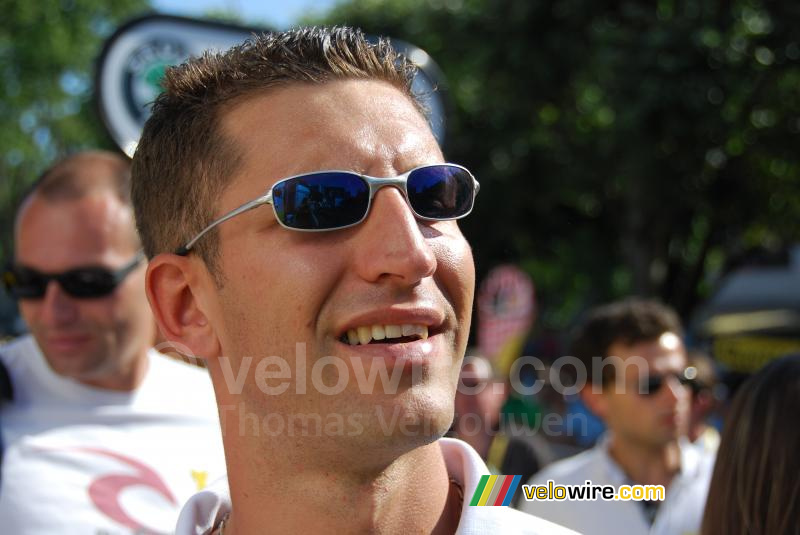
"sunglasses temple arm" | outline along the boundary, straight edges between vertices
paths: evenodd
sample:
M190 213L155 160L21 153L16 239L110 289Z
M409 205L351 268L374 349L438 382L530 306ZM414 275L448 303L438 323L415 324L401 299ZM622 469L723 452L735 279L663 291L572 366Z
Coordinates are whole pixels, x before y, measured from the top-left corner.
M263 196L244 204L215 220L211 223L199 233L190 241L175 253L181 256L185 256L200 239L206 234L220 224L228 220L241 214L264 204L272 204L272 199L271 190Z
M140 249L137 253L133 260L123 267L117 272L114 274L114 278L117 283L121 282L131 272L138 267L138 266L146 257L143 250Z

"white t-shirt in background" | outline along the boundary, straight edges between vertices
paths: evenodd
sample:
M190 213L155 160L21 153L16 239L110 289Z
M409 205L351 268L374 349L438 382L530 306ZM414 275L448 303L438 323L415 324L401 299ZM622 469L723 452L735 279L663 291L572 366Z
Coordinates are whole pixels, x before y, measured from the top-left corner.
M0 348L0 358L9 371L15 398L0 409L0 425L4 447L0 496L0 531L4 533L39 535L50 534L110 535L139 533L172 533L179 510L188 498L225 472L221 435L212 385L207 372L149 350L149 369L140 387L130 393L93 388L53 373L33 338L26 336Z

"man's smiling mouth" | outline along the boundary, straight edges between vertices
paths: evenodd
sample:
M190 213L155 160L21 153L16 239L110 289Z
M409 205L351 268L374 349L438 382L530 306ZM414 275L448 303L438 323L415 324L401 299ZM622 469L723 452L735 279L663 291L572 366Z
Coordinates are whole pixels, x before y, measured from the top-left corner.
M428 338L428 326L419 324L385 325L378 324L369 326L362 326L348 330L340 339L341 342L346 343L352 346L380 343L401 343L412 342L418 340L424 340Z

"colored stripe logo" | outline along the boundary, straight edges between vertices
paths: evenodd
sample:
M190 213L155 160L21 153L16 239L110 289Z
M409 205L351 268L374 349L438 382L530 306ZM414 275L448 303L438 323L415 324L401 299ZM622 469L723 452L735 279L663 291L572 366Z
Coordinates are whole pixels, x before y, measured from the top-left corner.
M510 503L519 485L521 479L521 475L483 475L470 502L470 506L508 506Z

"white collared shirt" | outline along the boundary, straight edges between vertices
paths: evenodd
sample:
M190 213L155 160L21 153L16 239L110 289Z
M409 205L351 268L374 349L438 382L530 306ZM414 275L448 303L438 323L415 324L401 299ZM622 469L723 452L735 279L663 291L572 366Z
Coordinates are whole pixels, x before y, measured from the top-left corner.
M443 438L438 441L444 457L449 476L461 484L464 490L464 502L456 535L483 535L489 533L537 535L569 535L575 532L552 523L507 507L497 506L470 506L469 502L478 485L482 475L491 473L475 450L461 440ZM181 512L176 530L176 535L205 535L211 532L231 509L231 503L227 480L223 478L205 490L192 497Z
M703 453L701 448L692 445L687 441L680 441L681 468L666 490L665 500L660 503L652 526L648 521L642 504L634 501L526 501L524 496L518 504L521 510L563 525L587 535L617 535L621 533L628 535L690 535L699 533L715 457ZM606 434L593 448L577 455L552 464L535 475L528 483L535 485L546 484L548 480L553 480L555 485L582 485L589 479L593 485L612 485L616 487L633 484L609 453L609 438Z

